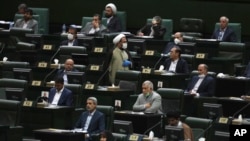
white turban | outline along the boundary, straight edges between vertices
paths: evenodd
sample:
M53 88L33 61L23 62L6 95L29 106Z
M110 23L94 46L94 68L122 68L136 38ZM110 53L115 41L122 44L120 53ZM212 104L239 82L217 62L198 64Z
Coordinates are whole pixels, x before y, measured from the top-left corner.
M112 9L114 16L116 14L117 10L116 6L112 3L110 3L106 5L105 8L110 7Z
M117 35L113 40L113 43L116 44L119 42L120 42L120 41L123 37L127 37L123 34L121 34Z

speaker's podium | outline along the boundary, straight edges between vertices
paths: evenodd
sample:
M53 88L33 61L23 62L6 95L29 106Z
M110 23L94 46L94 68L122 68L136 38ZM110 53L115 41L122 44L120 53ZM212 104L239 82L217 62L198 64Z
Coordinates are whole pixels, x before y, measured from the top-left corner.
M52 128L48 128L46 129L42 129L34 130L34 135L36 139L40 139L42 141L84 141L85 139L85 132L77 132L70 130L56 129Z

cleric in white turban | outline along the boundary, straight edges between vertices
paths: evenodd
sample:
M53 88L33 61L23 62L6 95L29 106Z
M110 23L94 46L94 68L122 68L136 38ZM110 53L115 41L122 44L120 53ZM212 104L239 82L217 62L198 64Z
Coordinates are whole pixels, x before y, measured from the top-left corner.
M117 14L117 10L116 6L112 3L108 3L105 7L105 16L107 19L107 32L121 32L122 30L122 28L121 19L117 17L116 12Z
M127 48L127 40L125 35L123 34L118 34L113 40L114 45L115 47L112 52L112 54L108 57L110 58L108 62L109 62L109 76L110 84L115 84L115 80L116 72L119 70L129 70L132 64L131 60L131 56L129 52L126 48Z
M114 15L116 14L117 10L116 6L112 3L110 3L106 5L105 8L111 7L109 8L111 8Z

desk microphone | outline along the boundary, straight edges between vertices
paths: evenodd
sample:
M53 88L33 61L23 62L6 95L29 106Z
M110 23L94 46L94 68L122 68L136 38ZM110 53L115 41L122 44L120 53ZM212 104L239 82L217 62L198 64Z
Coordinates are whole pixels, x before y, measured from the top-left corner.
M235 118L236 115L239 114L239 113L250 105L250 102L244 106L233 114L232 118Z
M60 50L60 46L50 59L49 61L50 65L53 59L58 53Z
M163 57L164 57L168 54L161 54L161 56L157 61L154 66L153 68L155 71L158 64L159 64Z
M96 84L98 87L100 82L101 81L108 71L109 69L109 67L107 67L107 68L103 74L101 75Z
M145 135L150 131L156 127L156 126L161 125L162 128L163 118L166 116L162 115L161 118L161 120L146 130L143 134L144 135Z
M199 134L200 135L196 137L200 137L208 131L214 124L214 122L212 122L206 129ZM199 139L194 139L197 140Z
M44 85L45 86L46 86L46 82L49 76L53 74L57 69L58 68L54 68L53 70L48 73L45 77L43 81Z

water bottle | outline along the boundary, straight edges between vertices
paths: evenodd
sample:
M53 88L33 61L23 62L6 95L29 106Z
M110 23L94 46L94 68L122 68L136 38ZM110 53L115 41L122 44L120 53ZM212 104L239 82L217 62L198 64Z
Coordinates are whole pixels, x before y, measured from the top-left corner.
M66 26L67 25L63 24L62 29L62 33L66 33Z

